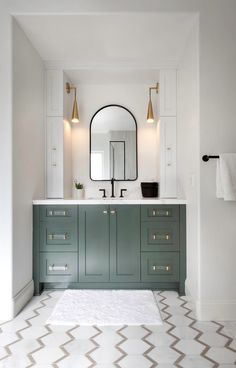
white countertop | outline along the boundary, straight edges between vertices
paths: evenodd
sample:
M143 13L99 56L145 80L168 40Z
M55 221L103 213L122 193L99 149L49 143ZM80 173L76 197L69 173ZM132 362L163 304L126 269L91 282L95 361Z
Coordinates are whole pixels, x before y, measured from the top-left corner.
M187 204L187 201L183 199L173 198L131 198L133 199L126 198L122 199L118 198L113 199L109 198L102 199L102 198L97 199L93 198L88 198L80 200L74 199L39 199L33 200L33 205L98 205L115 204L113 205L127 204L131 205L132 204L145 204L150 205L157 204L155 205L162 204L176 204L178 205L183 204Z

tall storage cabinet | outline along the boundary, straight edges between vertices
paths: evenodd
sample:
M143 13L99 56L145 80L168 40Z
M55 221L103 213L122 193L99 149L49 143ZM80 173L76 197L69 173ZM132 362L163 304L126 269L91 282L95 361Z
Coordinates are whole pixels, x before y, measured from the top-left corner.
M45 74L46 83L46 94L45 98L46 108L46 171L46 186L47 198L58 198L71 197L72 180L71 169L71 127L68 115L68 105L71 105L71 97L66 95L65 90L65 85L67 78L63 71L59 70L47 70Z
M176 70L160 70L160 193L161 197L170 198L175 198L177 195L177 186L176 163L176 137L177 115L177 75Z

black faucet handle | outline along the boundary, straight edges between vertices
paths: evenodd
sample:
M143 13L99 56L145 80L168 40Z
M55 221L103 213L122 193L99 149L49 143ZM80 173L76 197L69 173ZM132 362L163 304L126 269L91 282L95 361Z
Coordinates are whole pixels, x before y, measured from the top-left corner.
M103 194L102 198L106 198L106 190L104 189L100 189L98 190L103 192Z
M121 189L120 192L120 198L123 198L124 197L123 192L127 191L127 189Z

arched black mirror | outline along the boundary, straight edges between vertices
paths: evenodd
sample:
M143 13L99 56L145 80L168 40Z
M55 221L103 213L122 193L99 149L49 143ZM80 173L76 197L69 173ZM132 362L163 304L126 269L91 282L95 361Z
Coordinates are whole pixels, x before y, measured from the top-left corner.
M116 104L102 107L92 117L90 125L90 176L91 180L100 181L111 180L113 177L115 180L126 181L137 180L137 124L134 115L126 108Z

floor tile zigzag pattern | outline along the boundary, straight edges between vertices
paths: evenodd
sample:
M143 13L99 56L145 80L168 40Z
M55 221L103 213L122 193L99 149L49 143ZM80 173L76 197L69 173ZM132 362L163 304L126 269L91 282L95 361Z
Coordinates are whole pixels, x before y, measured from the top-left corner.
M154 292L160 309L163 322L163 326L56 326L44 324L63 291L48 291L38 297L34 297L26 307L14 320L0 324L0 368L50 368L109 368L113 367L122 368L168 368L172 367L187 368L231 368L236 367L236 321L220 322L201 322L197 321L192 310L190 301L185 297L179 297L177 293L172 291Z

